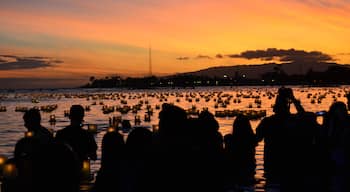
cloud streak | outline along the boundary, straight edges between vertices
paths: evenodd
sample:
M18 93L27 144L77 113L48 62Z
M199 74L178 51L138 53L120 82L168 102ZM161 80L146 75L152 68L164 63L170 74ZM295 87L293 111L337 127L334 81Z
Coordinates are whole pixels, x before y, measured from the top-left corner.
M211 59L213 58L207 55L199 55L195 58L198 59Z
M216 56L215 57L219 59L221 59L225 57L221 54L216 54Z
M175 59L179 60L189 60L191 58L187 57L179 57Z
M51 67L57 64L63 63L63 61L61 60L51 58L47 57L33 56L35 57L23 57L12 55L0 55L0 71L19 70L26 70L42 68Z
M310 52L303 50L289 49L285 49L269 48L265 50L248 50L243 52L239 54L231 54L227 55L227 57L234 58L242 58L250 60L251 59L260 59L264 61L267 61L278 60L282 62L326 62L335 60L329 55L318 51L310 51Z

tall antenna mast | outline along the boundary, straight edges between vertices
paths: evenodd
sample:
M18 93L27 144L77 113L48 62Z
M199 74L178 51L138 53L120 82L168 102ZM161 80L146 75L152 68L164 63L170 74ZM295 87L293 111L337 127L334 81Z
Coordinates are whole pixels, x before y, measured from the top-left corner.
M152 57L151 52L151 46L149 46L149 75L152 76L152 60L151 55Z

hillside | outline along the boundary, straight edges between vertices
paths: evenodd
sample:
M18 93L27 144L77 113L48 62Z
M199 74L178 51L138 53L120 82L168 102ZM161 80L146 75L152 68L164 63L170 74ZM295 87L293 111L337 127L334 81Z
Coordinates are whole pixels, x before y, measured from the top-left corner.
M288 63L280 64L272 63L256 65L244 65L230 66L214 67L192 72L184 73L182 74L185 75L204 76L212 78L215 77L222 77L225 75L228 77L236 77L236 75L242 77L244 74L246 78L253 79L260 79L262 75L271 72L282 71L288 75L304 75L311 70L315 72L322 72L326 71L329 67L336 66L345 66L350 68L350 65L342 65L334 63L329 63L322 62L318 63Z

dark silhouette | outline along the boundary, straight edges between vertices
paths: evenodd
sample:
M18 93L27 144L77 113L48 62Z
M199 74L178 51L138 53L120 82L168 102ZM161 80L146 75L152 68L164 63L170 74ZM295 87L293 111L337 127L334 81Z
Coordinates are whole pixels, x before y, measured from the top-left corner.
M187 173L188 161L187 157L189 153L188 150L189 145L188 144L186 135L187 115L185 110L177 106L165 103L164 102L162 109L159 113L159 129L155 136L155 150L152 156L152 163L155 170L152 172L154 181L152 191L184 191L190 183Z
M255 135L250 124L249 120L246 116L242 115L238 115L235 120L233 124L233 128L231 133L224 136L225 149L227 160L227 176L230 187L235 190L254 189L255 179L254 177L255 173L256 164L255 157L255 148L257 144L256 142Z
M123 184L122 180L126 172L125 163L125 146L124 142L123 137L120 133L115 131L111 132L107 132L103 137L102 142L102 150L101 167L97 174L96 181L92 191L95 192L120 191L123 189Z
M278 94L276 100L273 110L275 114L269 117L265 117L260 123L256 129L256 133L257 141L261 141L264 139L265 144L264 149L264 175L266 179L266 187L278 187L288 179L282 178L285 176L283 172L284 168L288 162L288 158L289 156L287 148L290 148L291 140L297 139L289 135L289 134L293 133L294 136L295 130L298 124L294 117L290 112L290 104L293 103L298 111L298 113L304 113L304 110L301 105L299 101L295 99L293 93L291 89L282 87L278 90Z
M213 114L208 111L203 111L199 114L198 118L200 125L201 129L199 133L203 138L204 139L202 145L207 145L205 150L213 151L216 153L221 153L223 149L223 138L220 132L219 131L219 124L215 118Z
M51 144L44 147L39 153L34 156L33 161L33 181L32 185L33 185L34 192L45 192L49 191L54 192L80 192L80 167L78 158L75 152L68 145L61 143L55 142Z
M152 162L150 157L152 148L152 144L153 136L151 131L146 128L141 127L137 127L131 131L127 138L126 143L126 147L127 169L124 175L123 183L125 184L125 191L134 192L148 191L151 184L153 184L152 178L149 178L149 175L152 171L153 167L150 166Z
M349 112L350 109L350 93L348 93L346 94L347 102L347 108Z
M71 124L65 128L61 130L57 131L56 138L57 141L65 143L72 147L73 151L77 153L81 166L82 166L83 161L87 159L96 160L97 158L96 149L97 151L97 145L95 141L94 137L91 133L81 127L84 125L82 124L84 116L84 108L80 105L71 105L70 112L69 116Z
M53 134L47 129L41 125L41 116L39 110L37 109L32 108L25 112L23 116L24 124L24 125L30 133L31 131L32 133L32 137L36 139L42 144L46 144L53 141Z
M219 124L215 118L213 114L208 111L204 110L199 114L198 119L198 124L199 128L197 133L193 136L199 138L199 152L197 156L194 156L192 163L192 166L197 167L196 177L199 178L198 185L193 188L194 190L205 191L224 191L224 177L223 170L225 169L224 164L223 138L219 130Z
M33 190L34 177L33 174L37 171L33 166L34 158L42 153L44 148L51 145L54 139L53 134L41 125L41 116L39 110L32 108L24 113L23 117L24 125L31 134L27 137L23 138L16 142L14 153L14 157L18 173L17 180L15 181L19 183L16 186L19 191L29 191Z
M345 192L350 190L349 182L350 176L349 172L350 170L350 141L350 120L347 111L347 107L345 103L341 102L336 102L331 105L329 110L324 120L323 127L325 135L326 133L325 139L328 162L328 166L329 191Z
M18 172L17 180L18 184L16 187L18 188L18 191L33 191L33 183L34 183L33 179L33 175L35 171L33 166L33 162L36 155L41 153L43 151L44 145L40 144L39 140L35 139L32 137L27 137L20 139L16 144L14 153L14 157L16 164L16 165Z
M123 120L121 124L121 128L123 132L127 132L131 130L132 126L131 125L130 120Z
M69 146L62 143L58 143L53 140L46 141L33 136L34 137L26 137L19 140L16 145L14 154L14 158L17 169L17 176L15 180L15 191L43 192L48 191L57 192L62 191L75 192L79 192L80 177L79 173L80 169L78 159L76 155Z

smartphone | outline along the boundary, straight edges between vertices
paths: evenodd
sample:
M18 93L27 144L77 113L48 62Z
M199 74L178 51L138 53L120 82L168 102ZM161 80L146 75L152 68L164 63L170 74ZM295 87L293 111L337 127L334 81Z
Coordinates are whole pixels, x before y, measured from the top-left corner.
M317 116L322 116L326 114L328 112L324 111L319 111L315 113Z

